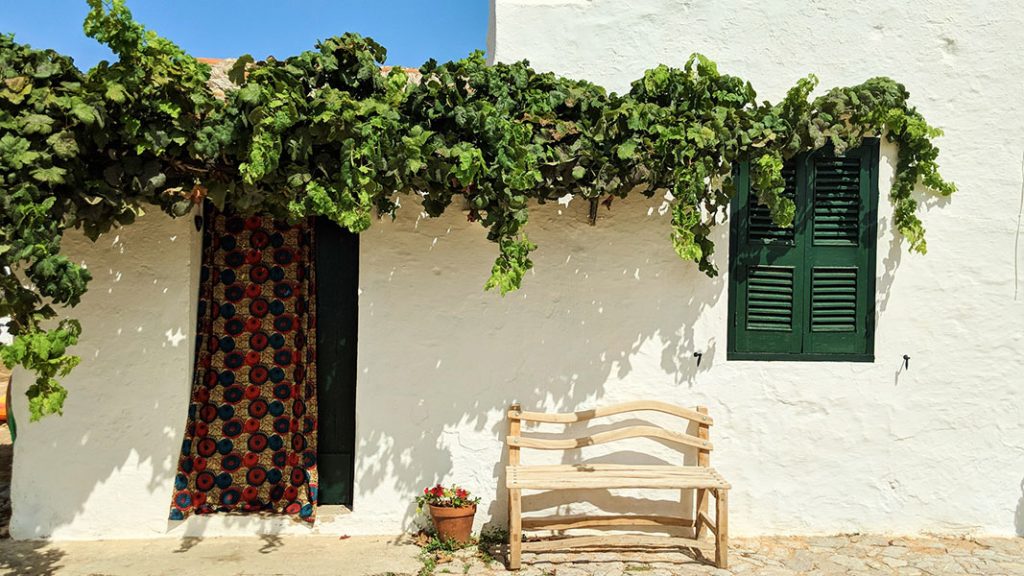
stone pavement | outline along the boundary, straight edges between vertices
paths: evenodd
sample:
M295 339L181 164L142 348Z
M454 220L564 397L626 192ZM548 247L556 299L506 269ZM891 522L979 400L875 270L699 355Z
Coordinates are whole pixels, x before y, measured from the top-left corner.
M171 576L198 574L213 576L299 576L424 576L431 574L508 575L503 566L474 548L438 556L424 554L406 537L363 537L343 538L320 536L292 537L264 536L260 537L55 543L0 541L0 575L39 576ZM934 576L957 575L1024 575L1024 538L939 539L856 535L829 537L736 538L731 547L731 570L719 570L694 558L698 554L675 552L586 552L570 554L524 554L524 568L517 576L716 576L861 575ZM500 555L499 547L489 547L488 551Z
M915 576L976 575L1024 575L1024 538L989 538L967 539L937 538L908 538L873 535L851 535L826 537L791 537L733 538L730 548L730 569L720 570L700 559L700 552L630 552L620 553L598 552L579 554L523 554L523 570L519 576L579 576L588 575L679 576L701 575L716 576L743 575L759 576L878 575ZM497 564L487 567L475 559L465 574L503 574L503 567ZM463 573L464 567L457 566L453 573Z

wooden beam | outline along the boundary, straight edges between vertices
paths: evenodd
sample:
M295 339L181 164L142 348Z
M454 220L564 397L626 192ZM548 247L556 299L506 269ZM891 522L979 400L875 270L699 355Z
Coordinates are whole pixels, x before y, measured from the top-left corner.
M575 548L691 548L710 549L712 545L689 538L623 534L619 535L581 536L523 542L523 550L531 552L542 552Z
M649 526L688 527L693 526L694 520L688 518L652 515L580 515L576 516L557 516L526 518L522 519L522 526L524 530L564 530L604 526Z
M716 566L721 569L728 569L728 490L722 489L715 490L716 502L716 522L717 528L715 542L715 550Z
M510 570L519 570L521 562L522 528L522 509L521 490L517 488L508 488L509 543L508 566ZM520 464L520 448L509 442L508 449L509 469ZM509 415L509 437L519 437L521 429L521 421ZM519 411L520 407L518 404L513 404L510 411Z
M531 466L510 466L506 468L506 487L537 490L623 488L663 488L668 489L729 488L729 484L714 469L697 467L656 466L631 466L602 464L582 465Z
M578 438L560 439L550 439L530 438L518 436L508 436L507 441L509 446L550 450L567 450L602 444L615 441L639 437L655 438L708 451L712 450L713 446L710 442L691 435L671 431L655 426L629 426Z
M704 535L702 515L706 519L708 512L708 495L706 490L702 489L698 489L695 495L696 499L695 506L695 517L697 520L695 527L695 536L698 540ZM697 462L698 466L705 467L710 467L710 450L698 450ZM709 426L704 423L698 423L698 438L704 441L709 441ZM698 413L707 415L707 407L699 405L696 409Z
M698 518L702 525L713 533L717 535L717 527L716 523L712 522L709 516L704 512L698 512Z
M709 425L713 424L712 418L705 413L663 402L645 400L629 402L587 410L570 413L558 413L526 412L515 408L509 411L509 418L513 417L513 410L515 410L515 417L527 421L553 423L575 423L601 417L636 411L656 411L680 417L692 421Z

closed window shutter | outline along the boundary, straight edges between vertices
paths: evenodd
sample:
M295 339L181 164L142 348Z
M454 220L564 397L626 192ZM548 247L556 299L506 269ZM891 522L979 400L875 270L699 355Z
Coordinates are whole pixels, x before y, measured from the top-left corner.
M826 149L812 154L807 161L807 201L805 205L804 266L809 280L804 287L808 309L804 319L804 335L803 350L804 354L869 354L873 352L874 275L875 213L874 172L878 163L877 141L872 140L840 157L834 156Z
M737 190L732 212L729 302L730 307L729 354L736 359L832 359L871 360L873 352L878 141L870 138L860 147L837 157L829 147L795 159L784 166L785 195L796 202L796 213L793 228L780 228L772 222L769 210L758 202L750 186L749 165L741 164L736 177Z
M739 169L737 176L737 210L732 216L738 220L733 229L733 255L731 266L733 325L730 333L734 351L741 352L799 353L801 349L805 307L802 300L804 277L802 270L802 255L798 247L796 230L792 227L780 228L772 222L768 208L759 203L750 188L749 167L745 163ZM794 163L785 167L784 174L786 185L784 195L799 202L798 184L801 170Z

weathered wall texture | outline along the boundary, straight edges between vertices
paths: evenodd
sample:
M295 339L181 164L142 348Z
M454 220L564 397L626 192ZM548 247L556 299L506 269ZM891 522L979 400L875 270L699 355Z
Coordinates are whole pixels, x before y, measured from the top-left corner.
M764 97L776 99L802 74L816 72L825 86L855 83L882 73L904 81L927 118L944 129L942 166L962 190L952 201L926 200L930 253L910 256L892 233L890 206L880 202L876 363L726 362L726 278L708 279L673 254L660 200L616 202L591 229L582 201L535 209L528 232L541 247L523 289L504 298L481 290L495 253L482 230L456 211L438 220L423 219L408 198L396 222L379 222L362 236L355 505L352 514L324 515L316 531L341 534L394 533L411 525L414 495L435 480L457 481L484 496L477 525L504 520L502 443L505 407L514 399L536 408L567 410L646 397L708 407L715 418L713 462L734 485L731 523L734 534L855 532L1024 534L1024 290L1014 298L1015 253L1024 135L1024 108L1015 105L1021 94L1024 7L1006 2L989 4L856 2L822 3L798 11L782 0L723 2L497 0L494 39L497 60L530 59L537 67L595 81L619 90L656 62L681 65L693 50L717 59L722 69L751 79ZM74 253L90 264L97 278L78 312L86 330L65 416L22 427L15 457L13 534L17 537L97 538L309 532L291 520L220 515L171 526L165 519L188 394L198 241L190 224L153 217L96 245L76 241ZM629 493L528 500L528 510L589 498L607 509L638 509ZM662 446L638 439L623 457L640 463L674 456ZM883 145L880 178L882 197L888 193L895 150ZM726 270L727 229L719 233L718 264ZM24 421L24 401L19 395L14 404ZM900 370L904 353L911 356L910 370ZM692 353L704 353L699 369Z

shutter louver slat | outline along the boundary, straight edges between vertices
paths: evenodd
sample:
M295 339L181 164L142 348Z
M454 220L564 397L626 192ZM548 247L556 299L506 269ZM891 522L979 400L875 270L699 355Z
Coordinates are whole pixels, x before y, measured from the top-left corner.
M793 321L793 268L754 266L749 269L749 276L747 282L747 329L756 330L778 330L791 331Z
M811 330L817 332L852 332L856 330L857 318L857 268L816 267L812 270L811 285Z
M857 245L859 236L860 190L860 159L855 157L835 158L820 158L815 164L815 173L813 207L813 239L814 243Z

